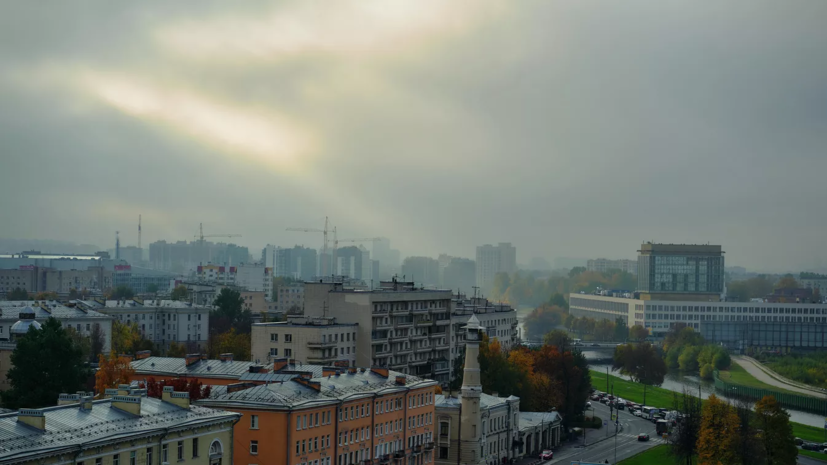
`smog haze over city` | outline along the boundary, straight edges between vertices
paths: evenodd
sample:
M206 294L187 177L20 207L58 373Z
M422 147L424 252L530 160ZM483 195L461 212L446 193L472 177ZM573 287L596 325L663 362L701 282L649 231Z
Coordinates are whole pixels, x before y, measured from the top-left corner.
M473 258L476 245L511 241L522 265L534 258L633 258L642 241L723 245L728 264L775 272L824 269L827 185L826 1L619 1L376 1L242 2L5 2L0 9L0 139L3 149L0 189L3 217L0 239L51 239L112 248L119 230L122 244L136 245L138 216L142 216L143 246L157 240L193 240L203 222L205 234L241 234L232 241L259 251L265 244L321 246L321 236L285 231L289 227L323 228L326 216L342 238L385 236L406 256L444 253Z

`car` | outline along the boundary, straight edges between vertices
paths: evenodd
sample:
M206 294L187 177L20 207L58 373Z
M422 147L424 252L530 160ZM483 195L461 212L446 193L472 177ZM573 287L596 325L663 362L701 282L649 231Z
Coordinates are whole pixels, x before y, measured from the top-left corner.
M591 402L586 402L586 408L591 408L592 406Z
M601 346L597 343L594 343L590 345L593 347L597 347Z
M602 397L600 400L601 403L606 404L608 405L609 401L610 400L606 397Z
M634 410L633 409L632 414L637 417L642 417L642 412L639 410Z
M802 449L812 451L820 451L823 447L819 444L815 443L811 443L805 442L801 447Z
M650 438L648 434L642 433L637 436L637 440L640 441L649 441Z
M551 450L543 450L541 454L540 455L540 459L543 460L549 460L553 459L553 451Z
M600 399L600 397L596 395L592 395L591 397L590 395L590 400L595 401L599 401Z
M796 437L794 440L795 445L799 446L803 444L804 442L801 438Z
M621 403L617 403L616 408L619 410L624 410L625 408L625 404Z

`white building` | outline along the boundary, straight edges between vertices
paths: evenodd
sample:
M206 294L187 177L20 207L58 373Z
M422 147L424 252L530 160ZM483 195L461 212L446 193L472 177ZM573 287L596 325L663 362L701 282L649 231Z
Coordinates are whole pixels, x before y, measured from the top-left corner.
M236 267L235 285L239 286L251 291L264 291L266 300L273 300L272 277L273 279L272 268L257 264L251 264L247 265L243 264Z
M209 316L211 307L194 305L188 302L167 300L136 300L79 301L79 305L109 315L124 324L136 323L142 336L151 341L162 350L167 350L171 342L186 344L193 351L202 349L206 347L209 334Z
M50 317L56 318L65 327L71 327L84 336L90 336L95 326L99 327L103 334L104 340L103 352L108 354L111 349L112 324L113 318L103 313L80 306L70 306L61 304L55 301L0 301L0 340L10 340L10 328L18 321L21 313L33 313L36 322L43 324Z
M303 312L305 305L305 287L304 283L295 282L278 286L274 291L276 304L274 308L276 311L286 313L292 309L297 309Z
M261 323L253 324L251 336L252 358L263 363L282 358L294 359L309 364L331 365L352 367L356 365L357 327L356 323L340 324L333 317L316 317L292 316L285 322Z
M476 285L485 291L493 282L495 276L499 273L506 273L510 275L516 272L517 268L516 261L516 248L509 243L500 243L496 246L488 244L476 247Z

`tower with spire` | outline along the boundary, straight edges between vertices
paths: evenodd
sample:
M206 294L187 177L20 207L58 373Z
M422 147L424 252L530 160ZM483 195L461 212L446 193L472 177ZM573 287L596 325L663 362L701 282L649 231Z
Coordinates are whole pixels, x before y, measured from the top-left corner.
M482 447L481 440L482 436L480 402L482 391L480 369L478 358L479 354L479 344L482 338L482 329L476 316L472 315L466 326L465 365L463 375L463 383L461 387L461 421L460 444L460 464L465 465L477 465L482 463Z

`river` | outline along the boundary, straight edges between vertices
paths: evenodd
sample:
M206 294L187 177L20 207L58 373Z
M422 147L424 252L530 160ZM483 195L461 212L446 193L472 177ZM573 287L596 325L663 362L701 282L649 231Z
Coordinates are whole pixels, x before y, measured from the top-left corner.
M714 387L711 381L702 380L696 375L690 375L672 372L670 372L666 375L663 384L659 387L676 392L683 392L684 387L696 396L700 384L702 398L707 399L709 395L714 393L720 397L721 393L714 391ZM790 416L791 421L798 423L821 428L825 425L825 420L822 416L802 411L790 409L786 409ZM605 373L608 368L611 375L629 380L629 377L621 375L620 372L611 372L611 365L601 364L590 364L591 369ZM589 358L587 350L584 354Z

